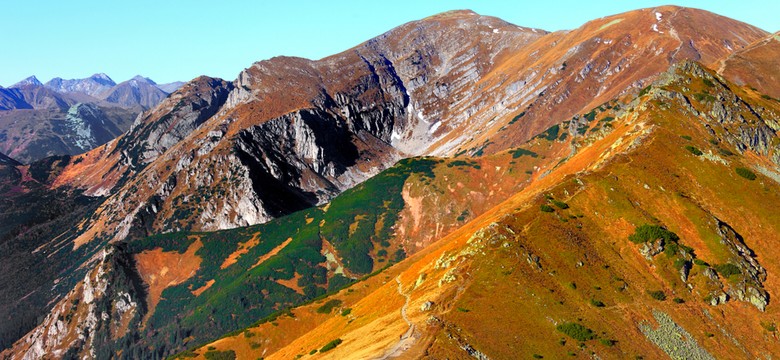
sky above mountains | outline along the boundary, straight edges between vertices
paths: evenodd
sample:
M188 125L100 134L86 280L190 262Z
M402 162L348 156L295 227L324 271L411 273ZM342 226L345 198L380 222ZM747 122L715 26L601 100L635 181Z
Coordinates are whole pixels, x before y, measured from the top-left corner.
M34 73L43 83L56 76L67 78L83 78L102 71L119 83L140 73L160 83L191 79L199 75L217 76L230 80L253 62L279 55L299 56L316 59L345 50L401 24L448 10L471 9L481 14L499 17L514 24L553 31L576 28L591 19L635 9L670 4L665 1L490 1L410 1L377 2L348 0L328 2L313 0L285 1L237 1L222 2L195 0L109 2L92 0L73 2L44 0L7 2L0 13L0 29L4 35L3 46L4 56L0 57L0 85L8 86ZM771 32L780 30L776 14L780 13L780 3L775 0L744 0L740 1L676 1L671 4L703 9L749 23Z

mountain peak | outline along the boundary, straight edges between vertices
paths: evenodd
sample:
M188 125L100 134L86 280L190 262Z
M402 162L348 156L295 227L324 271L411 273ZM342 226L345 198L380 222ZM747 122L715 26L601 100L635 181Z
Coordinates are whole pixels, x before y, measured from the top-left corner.
M42 86L43 84L39 81L35 75L32 75L22 80L11 86L13 88L28 86L32 85L33 86Z
M115 84L115 83L107 74L103 73L97 73L90 76L90 80L91 79L98 81L111 82L109 83Z
M146 83L153 85L156 85L156 83L152 80L146 77L139 75L137 75L132 78L128 81L132 81Z
M460 9L458 10L453 10L447 11L437 14L428 17L428 19L433 18L456 17L477 16L482 16L470 9Z

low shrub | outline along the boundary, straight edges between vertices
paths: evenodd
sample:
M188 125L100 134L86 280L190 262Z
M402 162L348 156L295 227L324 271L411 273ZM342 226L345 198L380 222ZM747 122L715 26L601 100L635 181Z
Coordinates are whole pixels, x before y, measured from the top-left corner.
M546 212L550 213L554 212L554 208L546 204L544 204L540 206L540 210L543 212Z
M236 354L234 350L220 351L210 350L205 353L204 356L207 360L236 360Z
M733 275L736 275L741 273L741 271L739 267L733 264L729 263L724 263L726 264L719 264L714 266L715 270L722 276L727 278Z
M606 346L610 346L610 347L615 345L616 341L617 340L607 339L600 339L599 342L604 345Z
M578 341L585 341L595 339L596 337L592 330L582 325L575 323L570 322L566 322L556 326L556 330Z
M702 151L695 147L690 145L686 145L685 148L687 150L696 156L700 156L704 154L703 153Z
M323 353L333 349L339 345L344 341L338 337L337 339L330 341L319 350L320 353Z
M636 228L635 233L629 236L629 240L635 243L643 243L657 240L658 239L663 239L667 242L676 242L680 239L675 233L668 230L663 227L656 225L647 225L642 225Z
M316 310L318 313L327 314L331 313L334 308L340 306L342 302L342 301L337 299L333 299L328 301L321 306Z
M654 299L659 301L663 301L667 298L664 292L660 290L649 290L648 289L647 294Z
M720 154L726 156L732 156L736 155L734 153L727 149L722 148L718 148Z
M552 203L557 207L561 209L568 209L569 207L570 206L566 203L558 200L552 200Z
M605 304L601 301L595 299L591 299L590 302L591 305L595 307L605 307Z
M532 151L521 148L516 149L509 152L511 153L513 158L519 158L523 156L529 156L533 158L537 158L538 154Z
M738 175L744 178L752 181L756 179L757 177L755 173L748 169L747 168L737 167L735 170Z

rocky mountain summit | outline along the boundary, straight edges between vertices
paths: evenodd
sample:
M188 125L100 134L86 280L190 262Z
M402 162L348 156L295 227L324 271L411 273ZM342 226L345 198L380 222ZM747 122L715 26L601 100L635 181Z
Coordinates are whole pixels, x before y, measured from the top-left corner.
M57 77L55 77L43 85L47 87L59 92L74 92L83 93L95 97L115 86L116 84L109 76L103 73L98 73L84 79L64 79Z
M38 80L36 76L32 75L10 86L10 88L20 88L28 86L43 86L43 83Z

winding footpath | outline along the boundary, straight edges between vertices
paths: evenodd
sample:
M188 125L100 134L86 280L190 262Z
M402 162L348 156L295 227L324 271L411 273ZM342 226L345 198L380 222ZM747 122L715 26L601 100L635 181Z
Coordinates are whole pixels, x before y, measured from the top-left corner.
M401 315L403 319L409 326L408 330L400 337L399 341L382 356L377 359L384 360L397 357L410 348L415 342L414 334L415 326L407 317L407 309L410 302L410 294L404 294L399 274L395 279L398 284L398 292L400 295L405 297L405 303L401 309Z

